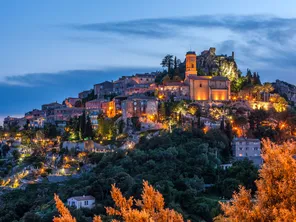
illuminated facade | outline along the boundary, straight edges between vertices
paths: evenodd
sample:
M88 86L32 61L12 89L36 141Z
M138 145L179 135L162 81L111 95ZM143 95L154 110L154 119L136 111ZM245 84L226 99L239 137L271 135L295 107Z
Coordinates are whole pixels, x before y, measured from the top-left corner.
M190 98L191 100L200 101L226 101L230 100L230 82L227 77L218 76L212 77L214 76L201 76L191 75L187 77L189 78L188 79L190 91Z
M152 97L150 97L139 95L135 95L130 97L128 97L126 101L125 99L122 103L122 114L124 121L128 118L135 117L141 117L148 118L151 116L157 116L158 112L158 100Z
M178 101L184 99L189 99L189 86L187 85L183 82L167 82L160 85L158 87L158 98L161 99L166 100L166 101L171 99L172 98L175 100L173 101Z
M185 79L190 75L197 75L197 70L196 61L197 57L195 52L193 51L189 51L188 53L187 51L186 58L186 64Z

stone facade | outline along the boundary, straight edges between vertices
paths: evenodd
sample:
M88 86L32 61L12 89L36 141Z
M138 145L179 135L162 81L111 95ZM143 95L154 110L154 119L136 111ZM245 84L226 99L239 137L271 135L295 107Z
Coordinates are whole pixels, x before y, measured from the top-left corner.
M145 96L136 95L130 97L126 100L122 102L122 115L124 120L125 120L132 117L141 117L148 118L152 116L157 116L158 112L158 101L157 99L153 97L149 97Z
M71 119L69 118L80 117L78 116L82 115L84 109L80 108L70 108L64 107L66 108L62 108L56 109L54 111L54 120L57 121L68 121Z
M231 96L230 87L230 82L226 77L216 76L218 77L207 76L203 76L189 75L188 78L189 85L190 91L190 98L191 100L200 101L218 101L216 102L226 101L230 100L230 94Z
M235 158L239 160L240 159L247 158L251 160L257 165L261 165L262 163L262 159L260 155L261 153L261 143L259 139L238 138L234 138L232 142L233 155L234 157Z
M160 85L158 87L159 98L166 100L168 100L172 98L176 101L178 101L184 99L186 100L190 98L189 86L187 85L183 82L167 82Z
M94 94L97 98L101 98L105 96L105 95L109 95L113 93L113 82L105 81L105 82L94 85Z

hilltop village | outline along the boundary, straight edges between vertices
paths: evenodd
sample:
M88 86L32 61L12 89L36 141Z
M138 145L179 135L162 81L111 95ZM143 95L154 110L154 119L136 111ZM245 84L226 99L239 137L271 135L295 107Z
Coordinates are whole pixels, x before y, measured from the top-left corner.
M32 184L55 183L66 183L76 179L75 189L46 187L51 193L58 190L67 193L63 197L68 200L68 204L80 209L79 201L89 201L94 207L97 200L107 204L110 197L105 195L110 188L106 186L119 181L127 186L122 185L128 194L134 193L136 184L141 184L142 179L146 179L158 185L171 205L188 215L188 218L212 218L218 212L190 208L189 202L181 203L182 195L196 203L206 191L218 197L214 201L203 200L207 206L216 207L218 200L230 198L233 191L241 183L253 190L258 168L262 165L261 150L261 138L268 138L277 143L296 138L295 91L295 86L277 80L276 83L262 83L259 74L248 70L245 75L238 69L233 51L232 56L216 55L215 47L198 54L194 51L188 51L183 62L172 55L166 55L161 62L165 70L155 72L123 76L116 80L97 83L91 89L80 92L75 98L66 98L62 103L54 102L42 105L41 109L35 109L26 113L22 118L7 116L0 132L0 195L12 190L25 189ZM47 204L50 199L46 197L42 203L43 209L36 205L29 205L39 217L44 217L48 212L52 213L51 206ZM104 211L98 205L91 214ZM245 176L239 176L238 171L246 172ZM174 174L170 169L174 169L179 173ZM91 182L91 177L100 179ZM86 189L82 182L89 183ZM20 219L25 214L14 216ZM182 171L177 170L180 163ZM198 149L193 153L192 148ZM160 183L158 178L163 178Z

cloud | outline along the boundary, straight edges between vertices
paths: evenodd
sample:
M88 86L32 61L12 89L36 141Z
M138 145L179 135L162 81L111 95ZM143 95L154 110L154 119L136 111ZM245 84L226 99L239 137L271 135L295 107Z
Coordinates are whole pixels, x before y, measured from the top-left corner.
M197 28L223 28L231 30L235 32L258 31L266 30L272 40L275 36L274 30L283 30L287 29L293 32L287 31L283 33L279 31L275 34L282 36L288 37L295 34L295 30L289 29L296 26L296 19L292 18L281 18L262 15L247 16L215 15L204 15L202 16L181 17L169 18L165 18L143 19L120 22L98 23L82 24L70 25L72 29L83 31L88 31L112 33L123 35L133 35L141 37L154 38L169 38L173 35L178 35L177 29L190 27Z

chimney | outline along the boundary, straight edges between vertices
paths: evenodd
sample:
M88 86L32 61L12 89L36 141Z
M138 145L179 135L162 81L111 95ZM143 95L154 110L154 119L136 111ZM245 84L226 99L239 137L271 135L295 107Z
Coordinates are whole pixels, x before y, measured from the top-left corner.
M234 59L234 51L232 51L232 59Z

